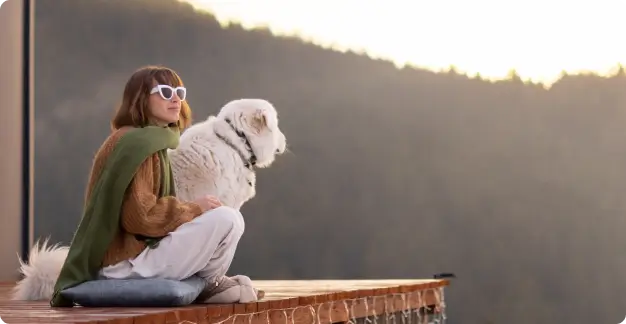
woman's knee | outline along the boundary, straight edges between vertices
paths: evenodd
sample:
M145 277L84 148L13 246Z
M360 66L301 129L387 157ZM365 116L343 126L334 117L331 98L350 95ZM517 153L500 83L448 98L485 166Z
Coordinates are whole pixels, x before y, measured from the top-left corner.
M242 214L237 210L233 208L226 206L221 206L214 209L210 210L199 216L198 216L196 220L201 223L205 224L208 226L215 226L216 223L225 227L230 228L237 231L243 232L245 225Z

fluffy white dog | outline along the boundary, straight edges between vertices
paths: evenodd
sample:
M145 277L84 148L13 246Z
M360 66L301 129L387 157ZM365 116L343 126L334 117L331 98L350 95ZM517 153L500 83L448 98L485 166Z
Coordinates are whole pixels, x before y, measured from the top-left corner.
M180 144L175 150L168 151L175 180L177 196L183 200L193 200L203 195L212 195L218 197L222 204L239 210L243 204L255 196L256 177L254 167L264 168L271 165L277 154L282 154L286 148L286 138L279 128L277 112L269 102L259 99L241 99L229 102L222 108L217 116L211 116L206 120L190 127L181 135Z
M269 167L275 159L276 155L284 153L286 146L286 137L279 128L277 112L272 104L263 99L239 99L227 103L216 116L210 116L205 120L189 127L181 136L179 146L174 150L168 151L171 162L177 194L180 200L193 200L202 195L212 195L218 197L222 204L238 209L246 202L255 196L255 188L256 180L254 167ZM49 300L52 295L55 283L68 252L69 247L57 245L49 246L46 239L41 245L37 243L31 249L28 263L20 262L20 270L24 278L18 282L13 292L12 300Z

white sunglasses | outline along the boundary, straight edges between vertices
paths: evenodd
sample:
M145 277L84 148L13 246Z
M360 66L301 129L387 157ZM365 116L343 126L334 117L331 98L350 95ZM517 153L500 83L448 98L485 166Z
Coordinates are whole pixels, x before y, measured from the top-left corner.
M163 99L167 100L171 100L173 97L174 93L176 93L178 97L179 97L181 101L184 101L186 97L186 88L180 86L175 88L168 85L163 85L159 84L161 85L157 85L151 89L150 94L154 94L154 93L158 92Z

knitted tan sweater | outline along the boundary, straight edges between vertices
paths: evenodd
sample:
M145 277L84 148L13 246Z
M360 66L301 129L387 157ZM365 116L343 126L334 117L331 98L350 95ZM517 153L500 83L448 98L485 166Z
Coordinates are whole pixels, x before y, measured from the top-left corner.
M119 231L111 243L105 255L102 266L112 265L124 260L133 258L140 254L146 246L144 242L136 239L135 235L154 237L164 236L173 231L179 226L202 214L201 207L191 202L183 202L174 197L169 196L158 199L161 174L158 154L154 155L142 163L127 190L125 196L120 217ZM121 135L131 128L125 128L113 132L100 147L95 156L86 192L86 201L88 200L93 186L103 167L107 157L114 147Z

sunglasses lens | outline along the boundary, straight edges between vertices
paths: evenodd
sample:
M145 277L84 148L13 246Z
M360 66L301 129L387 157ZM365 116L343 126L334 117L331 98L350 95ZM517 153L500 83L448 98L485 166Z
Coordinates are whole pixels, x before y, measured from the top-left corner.
M160 90L160 92L163 98L168 100L172 98L172 96L173 92L171 88L163 87L161 87Z
M186 94L186 89L180 88L176 90L177 95L181 100L185 100Z

